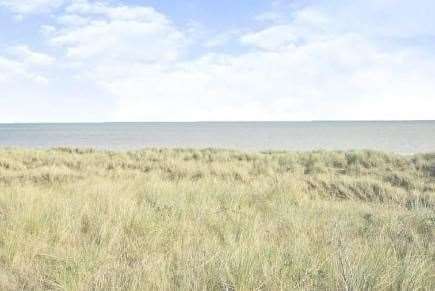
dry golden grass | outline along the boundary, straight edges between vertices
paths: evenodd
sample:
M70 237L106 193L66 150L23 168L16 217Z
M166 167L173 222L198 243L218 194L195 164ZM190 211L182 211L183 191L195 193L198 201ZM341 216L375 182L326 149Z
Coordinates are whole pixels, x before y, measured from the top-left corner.
M149 150L130 152L110 152L68 149L42 150L4 150L0 151L0 290L7 290L207 290L290 290L294 289L401 290L435 290L435 155L402 156L366 151L353 152L265 153L246 153L216 150Z

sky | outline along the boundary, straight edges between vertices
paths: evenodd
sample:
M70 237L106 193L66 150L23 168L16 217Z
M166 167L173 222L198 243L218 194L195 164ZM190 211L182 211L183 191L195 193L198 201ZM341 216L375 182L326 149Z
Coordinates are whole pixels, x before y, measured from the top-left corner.
M435 120L435 1L427 0L205 0L0 0L0 123L30 122L189 121L314 120Z

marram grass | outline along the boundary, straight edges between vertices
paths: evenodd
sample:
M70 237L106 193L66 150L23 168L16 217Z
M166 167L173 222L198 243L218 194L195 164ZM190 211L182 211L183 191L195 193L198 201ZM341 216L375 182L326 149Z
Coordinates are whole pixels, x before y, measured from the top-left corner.
M287 153L283 152L246 153L220 150L150 150L123 152L65 149L43 150L24 150L2 149L0 153L0 290L295 290L435 290L435 155L402 156L368 151Z

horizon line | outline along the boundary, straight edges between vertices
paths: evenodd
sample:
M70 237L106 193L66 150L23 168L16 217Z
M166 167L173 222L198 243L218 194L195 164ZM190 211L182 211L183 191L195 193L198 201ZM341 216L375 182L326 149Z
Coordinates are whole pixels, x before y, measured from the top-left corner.
M334 119L328 120L329 119L322 120L317 120L214 120L206 121L208 120L185 121L60 121L58 122L54 121L16 122L0 122L0 125L16 125L20 124L24 125L29 124L123 124L158 123L224 123L304 123L327 122L434 122L435 119L370 119L364 120L366 119L345 120L347 119L339 120L341 119L333 120Z

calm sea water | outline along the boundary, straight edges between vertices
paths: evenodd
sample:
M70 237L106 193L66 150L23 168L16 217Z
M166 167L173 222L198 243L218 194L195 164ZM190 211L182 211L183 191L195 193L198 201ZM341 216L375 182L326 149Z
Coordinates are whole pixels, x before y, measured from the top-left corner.
M155 147L223 148L249 150L299 150L332 149L342 150L351 149L372 149L402 153L435 152L435 121L401 121L399 122L210 122L188 123L113 123L91 124L0 124L0 147L13 147L46 148L63 146L82 147L90 147L104 149L133 149Z

